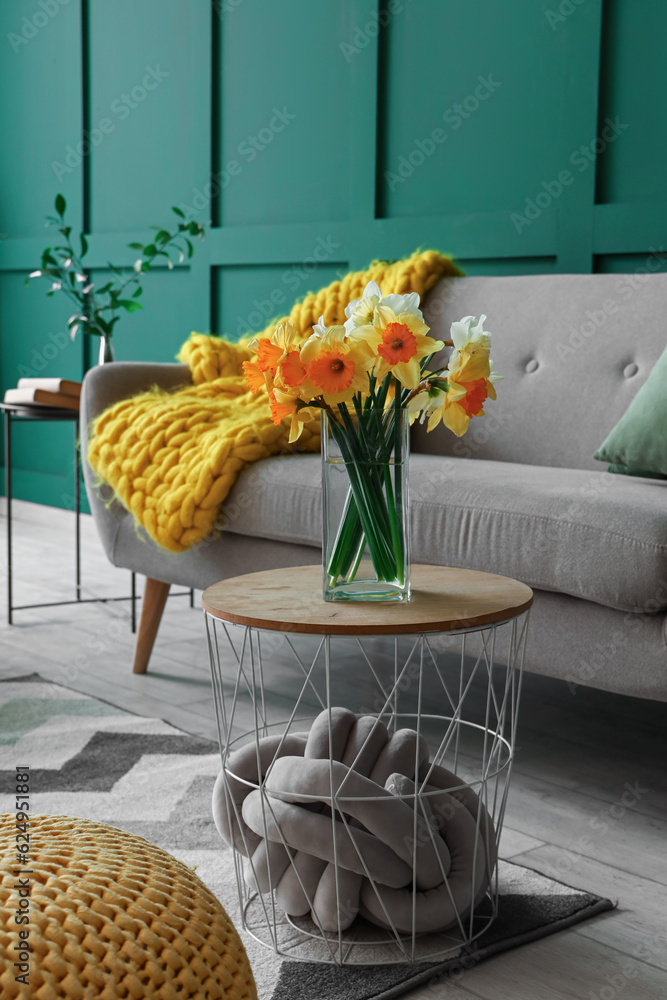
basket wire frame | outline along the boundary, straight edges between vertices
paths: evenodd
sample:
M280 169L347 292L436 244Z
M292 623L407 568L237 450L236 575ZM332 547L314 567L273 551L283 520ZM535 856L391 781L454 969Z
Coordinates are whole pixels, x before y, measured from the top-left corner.
M491 626L446 633L446 652L438 648L440 634L423 633L407 637L348 636L343 641L355 650L367 685L359 694L359 704L345 707L376 720L349 771L336 788L333 759L330 754L328 795L299 795L299 802L325 803L331 813L333 866L338 914L347 912L340 882L339 841L343 834L355 847L361 867L382 912L385 929L358 918L348 929L325 930L313 906L309 918L293 918L284 913L274 898L277 881L267 863L268 893L248 887L246 875L261 883L252 858L256 843L249 843L242 811L230 789L230 780L260 794L264 843L277 842L293 857L296 852L285 837L275 808L282 795L265 787L288 734L303 733L320 713L327 712L329 747L333 746L333 709L342 701L335 696L336 668L331 636L308 636L233 625L204 612L227 810L240 832L245 852L232 847L242 925L257 941L291 960L318 961L336 965L431 962L452 955L484 933L498 914L497 846L502 830L514 752L529 612ZM345 785L380 721L392 734L405 725L429 741L430 761L420 769L416 749L414 793L399 796L413 809L412 916L409 932L398 928L355 837L361 830L345 811L346 802L387 801L387 797L345 796ZM476 745L474 773L448 792L473 789L484 806L476 811L470 906L460 913L438 848L439 828L433 829L427 804L437 793L426 788L437 765L445 765L458 776L462 763L470 769L470 740ZM427 837L436 855L456 924L443 932L418 932L417 849ZM273 720L265 678L276 653L293 664L296 689L288 716ZM233 752L254 742L259 782L239 778L229 767ZM279 744L263 775L260 757L261 739L274 734ZM480 837L488 886L485 896L475 901ZM427 711L424 688L427 677L444 703L441 711ZM467 719L469 694L483 685L482 711ZM313 903L295 863L291 867L306 898ZM498 635L504 639L503 663L496 662ZM298 641L306 639L316 648L301 652ZM458 656L451 653L452 642L459 644ZM222 656L221 647L231 652L231 658Z

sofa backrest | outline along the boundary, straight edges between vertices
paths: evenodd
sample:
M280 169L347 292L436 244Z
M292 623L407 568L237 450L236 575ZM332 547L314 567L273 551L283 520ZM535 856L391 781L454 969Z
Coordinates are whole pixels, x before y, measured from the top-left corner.
M667 274L648 274L645 267L634 274L559 275L445 278L425 297L423 311L434 337L448 338L451 323L467 315L487 314L486 326L492 333L492 360L505 379L497 385L498 399L485 405L486 416L472 421L466 435L459 439L441 426L430 434L420 425L413 430L413 449L420 452L552 466L602 470L606 467L593 459L593 453L628 407L667 344Z

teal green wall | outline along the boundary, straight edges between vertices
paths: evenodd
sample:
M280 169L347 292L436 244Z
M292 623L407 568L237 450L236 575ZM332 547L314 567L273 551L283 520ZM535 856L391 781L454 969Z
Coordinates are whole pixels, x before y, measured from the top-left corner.
M122 318L117 328L116 355L129 360L170 360L192 328L234 337L287 310L294 299L375 257L396 258L422 246L453 252L469 274L615 271L662 268L667 221L667 106L662 98L667 5L661 0L277 0L13 0L0 4L0 390L30 371L81 378L87 360L81 340L70 343L64 334L68 306L45 298L46 283L22 283L46 241L44 220L59 189L68 199L71 220L90 234L91 264L101 278L108 260L130 265L126 242L143 238L149 225L167 222L173 202L213 227L190 267L156 271L145 279L144 312ZM71 503L71 426L41 425L16 428L16 495L64 507ZM71 151L106 118L113 126L87 157ZM623 126L597 157L580 151L602 134L609 119Z

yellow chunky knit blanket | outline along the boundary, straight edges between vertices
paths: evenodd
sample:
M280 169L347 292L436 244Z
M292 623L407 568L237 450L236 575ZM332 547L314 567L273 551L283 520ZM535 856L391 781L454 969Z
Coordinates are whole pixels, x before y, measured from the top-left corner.
M273 425L265 389L254 395L249 391L240 365L253 356L243 341L234 344L212 336L193 333L177 357L191 368L192 384L170 392L158 389L116 403L99 416L93 425L88 461L101 479L112 486L117 496L154 541L173 552L183 552L211 533L219 510L241 470L250 463L274 454L293 450L288 444L289 424ZM427 292L442 276L461 274L450 258L430 250L391 264L376 262L365 272L352 272L294 306L289 317L304 339L322 314L326 325L343 324L348 301L361 297L365 285L373 280L387 293ZM305 426L298 450L319 450L319 421ZM280 320L276 320L260 336L270 336Z

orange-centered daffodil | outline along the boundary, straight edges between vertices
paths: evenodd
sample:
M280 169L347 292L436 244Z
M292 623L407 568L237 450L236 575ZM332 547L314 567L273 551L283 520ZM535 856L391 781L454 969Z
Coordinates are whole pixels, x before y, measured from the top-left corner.
M302 385L306 378L306 369L301 361L299 351L294 350L289 352L280 365L280 376L282 380L287 386L294 387Z
M427 430L432 430L441 420L456 436L461 436L467 431L471 417L484 415L483 407L487 398L496 399L494 383L503 377L495 372L489 357L490 347L490 334L483 330L483 322L486 317L482 316L479 321L472 317L466 317L451 327L454 349L450 357L447 369L441 377L448 382L448 392L428 401L427 408L430 413Z
M368 390L368 379L365 368L366 356L360 352L358 344L347 336L344 326L325 327L321 317L319 322L314 328L314 332L301 348L300 357L301 363L305 365L308 381L315 389L313 395L324 395L329 404L334 405L340 402L351 400L355 392L364 392Z
M256 393L268 383L264 373L260 368L257 362L243 361L242 367L247 383L252 392Z
M350 333L350 339L363 339L377 356L368 363L379 382L390 372L407 388L414 389L419 385L421 375L420 363L421 359L440 350L444 346L442 341L436 340L428 336L429 328L424 322L419 311L403 311L398 314L388 305L380 304L375 309L373 327L360 327Z
M286 393L277 386L269 392L272 420L275 425L281 424L285 418L291 417L289 443L293 443L300 437L305 423L317 419L320 412L319 408L305 406L298 396L291 393Z
M297 334L291 321L287 320L278 325L271 338L261 338L250 341L249 348L255 350L257 358L256 362L244 362L242 366L248 385L252 391L256 392L265 384L271 387L272 379L276 378L279 366L293 353L298 355L298 351L292 351L292 347Z
M407 362L417 354L417 339L405 323L390 322L382 334L382 342L378 347L378 354L386 360L389 364L394 366L402 362Z
M354 362L349 355L335 349L333 350L322 350L316 358L308 365L307 372L309 377L323 394L334 394L346 391L351 385L355 372Z

